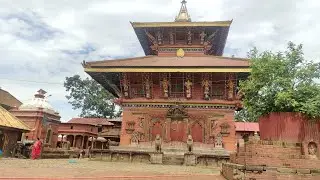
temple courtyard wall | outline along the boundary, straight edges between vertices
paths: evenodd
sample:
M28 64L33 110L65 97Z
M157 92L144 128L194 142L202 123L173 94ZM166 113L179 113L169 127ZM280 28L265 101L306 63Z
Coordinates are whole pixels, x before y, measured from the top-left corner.
M230 162L222 164L222 174L227 180L242 179L320 179L320 167L319 124L318 122L309 120L298 113L272 113L261 118L259 123L261 139L256 133L248 142L240 141L236 152L230 154Z

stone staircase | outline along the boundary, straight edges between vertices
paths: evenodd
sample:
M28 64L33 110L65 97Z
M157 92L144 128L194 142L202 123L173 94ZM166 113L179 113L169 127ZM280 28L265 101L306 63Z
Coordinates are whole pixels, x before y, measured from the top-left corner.
M184 155L171 154L165 153L164 152L163 159L163 164L166 165L183 165L184 163Z

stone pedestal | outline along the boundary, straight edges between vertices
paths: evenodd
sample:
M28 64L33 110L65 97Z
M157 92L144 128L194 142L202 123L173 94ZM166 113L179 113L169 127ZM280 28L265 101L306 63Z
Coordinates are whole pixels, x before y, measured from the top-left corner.
M184 164L187 166L195 166L197 162L196 155L192 153L185 153L184 156Z
M150 160L152 164L162 164L163 162L163 153L154 152L156 153L151 153L150 156Z

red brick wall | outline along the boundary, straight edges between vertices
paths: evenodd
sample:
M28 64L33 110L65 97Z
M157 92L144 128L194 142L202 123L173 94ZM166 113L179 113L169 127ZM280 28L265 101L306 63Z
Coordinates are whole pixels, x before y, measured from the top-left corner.
M315 168L320 167L320 161L318 160L308 159L308 157L302 154L302 146L295 146L295 144L284 143L282 142L262 141L258 141L254 142L250 141L250 142L245 144L245 146L238 149L237 153L231 154L230 158L230 162L238 164L255 165L265 166L272 167L279 167L302 168Z
M313 122L305 118L299 113L294 113L283 112L279 113L271 113L268 115L264 116L259 119L260 135L262 140L269 140L278 141L278 140L290 142L316 141L320 143L320 122Z

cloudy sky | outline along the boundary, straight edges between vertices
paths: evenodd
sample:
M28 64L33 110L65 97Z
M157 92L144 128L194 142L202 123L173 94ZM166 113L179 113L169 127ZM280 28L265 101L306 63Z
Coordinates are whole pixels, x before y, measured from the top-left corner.
M111 59L127 57L144 56L143 52L130 24L129 21L173 21L180 8L180 0L48 0L10 0L0 0L0 87L10 92L22 101L30 99L39 88L43 88L50 94L49 101L62 116L62 122L78 115L79 111L74 111L65 98L66 93L63 84L65 77L78 74L84 77L86 76L80 63L84 60L88 61L93 60ZM320 50L319 36L320 30L320 0L270 0L266 1L248 0L244 1L234 0L189 0L187 6L193 21L234 20L230 30L224 56L232 56L245 57L247 52L251 47L256 46L262 50L268 49L277 51L285 49L287 41L293 41L297 43L303 43L306 56L319 62Z

